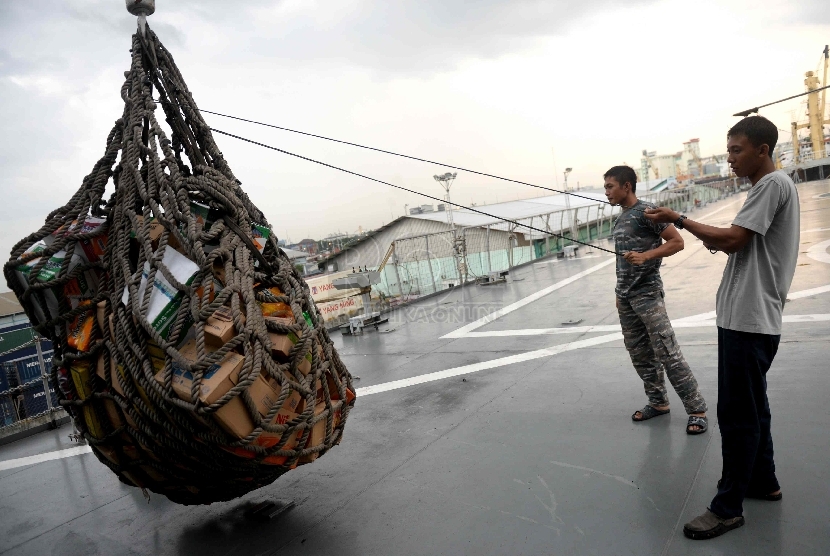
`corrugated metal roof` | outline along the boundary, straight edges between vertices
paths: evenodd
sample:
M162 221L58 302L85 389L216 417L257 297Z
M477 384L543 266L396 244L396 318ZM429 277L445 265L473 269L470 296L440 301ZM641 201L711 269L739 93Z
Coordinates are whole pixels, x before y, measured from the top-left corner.
M493 216L482 215L467 209L453 209L453 221L456 227L489 227L497 231L518 231L527 239L540 239L549 235L508 223L504 219L516 221L538 228L558 232L570 227L570 214L561 213L556 217L544 221L538 217L566 209L569 201L571 209L580 208L579 221L584 222L596 219L601 212L608 217L616 211L603 203L607 202L603 191L591 190L577 192L585 198L570 196L567 202L564 194L552 195L474 207ZM318 262L323 264L336 259L343 268L357 264L374 266L379 263L391 241L450 230L445 210L428 213L400 217L370 233L356 243L349 246L344 252L333 254Z
M299 258L309 257L309 253L302 251L295 250L284 247L281 247L281 249L291 261Z
M506 219L514 220L528 218L567 208L566 194L557 194L540 197L479 206L475 208L495 216L496 218L487 216L465 209L453 209L453 221L456 226L483 226L496 223ZM570 208L574 208L592 205L606 201L604 193L600 191L592 191L579 191L578 195L591 198L587 199L571 195L569 200ZM447 212L441 211L408 216L411 218L443 222L447 222Z
M7 292L5 293L0 293L0 317L3 317L15 314L19 314L24 312L22 306L18 303L16 295L12 292Z

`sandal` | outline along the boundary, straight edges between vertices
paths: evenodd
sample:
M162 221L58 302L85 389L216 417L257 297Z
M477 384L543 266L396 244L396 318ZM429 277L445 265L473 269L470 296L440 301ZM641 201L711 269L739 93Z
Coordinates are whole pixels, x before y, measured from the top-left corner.
M686 433L690 435L695 435L705 433L708 429L708 421L707 417L703 417L691 415L689 417L686 429ZM694 426L700 427L696 430L690 429Z
M781 501L783 497L783 492L778 492L777 494L767 493L768 494L753 493L748 491L745 495L745 498L761 500L766 501ZM719 480L717 484L717 488L720 489L722 484L722 480Z
M684 526L684 535L690 539L699 540L710 539L721 535L733 529L743 526L745 522L743 516L727 519L721 518L709 510L703 514L695 518Z
M631 417L633 421L638 422L647 420L657 416L664 415L670 413L670 409L659 410L647 404L643 409L636 411ZM637 413L640 413L640 418L636 417Z

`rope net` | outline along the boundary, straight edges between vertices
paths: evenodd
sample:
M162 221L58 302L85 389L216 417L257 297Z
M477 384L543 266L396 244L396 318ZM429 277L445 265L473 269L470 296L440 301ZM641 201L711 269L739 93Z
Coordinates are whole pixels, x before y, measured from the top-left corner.
M278 245L262 212L247 197L218 148L170 54L149 27L132 38L132 63L121 91L125 110L108 135L105 153L67 204L49 214L42 228L16 244L3 271L37 331L54 342L55 356L52 375L60 401L96 454L124 483L155 492L185 505L229 500L273 482L286 471L315 460L339 442L355 397L351 377L333 347L307 286ZM157 120L154 90L172 134L169 140Z

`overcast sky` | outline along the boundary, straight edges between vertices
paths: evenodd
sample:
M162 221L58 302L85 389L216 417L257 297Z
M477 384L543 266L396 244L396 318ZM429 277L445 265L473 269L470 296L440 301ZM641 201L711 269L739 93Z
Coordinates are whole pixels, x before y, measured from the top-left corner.
M824 0L662 0L437 1L159 0L150 24L173 55L200 107L389 149L549 186L567 165L574 168L569 184L598 185L606 168L624 162L638 167L642 148L668 154L682 149L682 142L699 136L703 155L724 152L726 131L736 120L731 113L804 91L804 71L816 69L824 44L830 40L830 13ZM121 0L0 1L0 194L0 251L7 254L15 241L38 228L46 214L71 195L102 153L106 136L122 109L119 90L130 61L128 50L135 24ZM265 213L279 237L294 240L376 227L403 214L404 207L431 201L217 135L217 142L251 198ZM431 176L446 169L206 115L209 125L437 196L443 193ZM456 202L478 204L537 196L537 190L461 173L451 191ZM762 111L784 130L804 106L793 101Z

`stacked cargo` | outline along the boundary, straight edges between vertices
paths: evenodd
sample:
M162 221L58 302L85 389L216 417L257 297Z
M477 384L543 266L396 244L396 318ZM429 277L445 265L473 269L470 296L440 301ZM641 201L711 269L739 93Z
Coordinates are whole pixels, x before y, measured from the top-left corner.
M109 136L106 153L69 203L50 214L42 229L18 243L3 271L37 330L52 340L55 351L54 378L61 400L96 453L125 483L162 493L177 502L192 504L231 499L270 483L290 469L313 461L340 442L348 414L355 401L351 378L336 353L305 283L279 248L264 215L248 199L224 161L183 82L175 85L175 96L167 95L167 80L181 76L154 34L148 30L148 41L133 37L133 65L125 85L125 112ZM173 133L170 142L156 121L152 87L157 90ZM115 190L107 202L102 198L111 179Z

